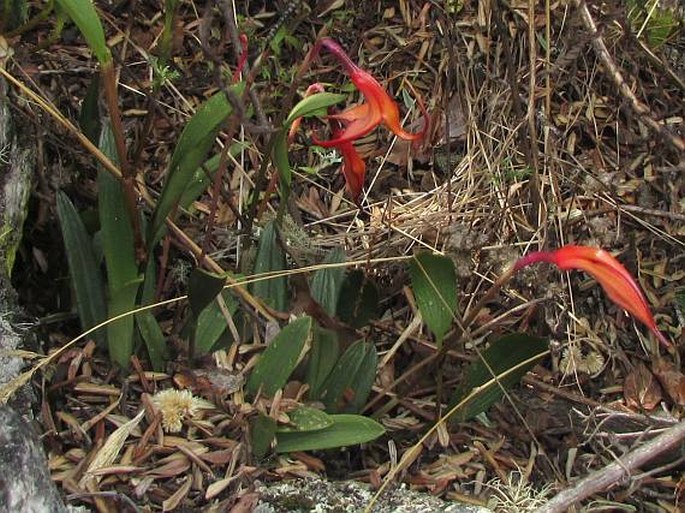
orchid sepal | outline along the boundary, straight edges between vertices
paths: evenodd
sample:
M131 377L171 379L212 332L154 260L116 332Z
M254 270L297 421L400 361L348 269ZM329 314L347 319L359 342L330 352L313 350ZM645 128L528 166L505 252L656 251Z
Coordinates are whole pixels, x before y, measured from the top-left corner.
M366 102L337 115L337 119L343 120L348 123L338 136L326 141L314 140L315 144L325 147L333 147L350 142L365 136L380 124L384 125L397 136L404 140L415 141L423 138L429 126L430 119L423 103L419 98L419 105L425 118L424 128L420 132L414 133L408 132L401 128L399 109L397 104L380 84L372 75L355 64L338 43L329 38L323 38L316 44L315 53L323 46L333 54L346 69L353 83L365 98Z
M603 249L584 246L568 245L553 251L540 251L531 253L518 260L514 266L514 271L538 262L545 262L553 264L562 270L570 270L575 269L582 270L591 275L600 285L612 301L646 326L665 347L672 347L670 343L658 328L648 303L641 289L625 267L614 257Z

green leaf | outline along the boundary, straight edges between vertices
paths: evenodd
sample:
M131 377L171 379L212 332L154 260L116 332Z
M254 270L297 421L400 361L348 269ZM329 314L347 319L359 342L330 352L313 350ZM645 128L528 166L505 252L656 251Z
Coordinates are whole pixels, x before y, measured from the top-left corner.
M107 336L109 356L111 360L124 369L128 369L130 362L130 358L133 352L133 343L134 317L130 315L112 322L107 325ZM108 305L108 314L110 318L117 316L135 309L135 303L140 282L134 282L128 286L115 290L111 290Z
M160 372L164 370L168 352L164 335L157 321L150 311L145 311L135 315L136 325L141 337L146 346L147 351L154 370Z
M284 270L286 267L286 261L285 254L278 241L277 233L275 224L272 220L264 228L261 234L254 266L254 273L258 274L267 272ZM253 294L264 300L271 307L279 311L285 311L287 308L287 282L285 277L278 277L258 281L252 284L251 289Z
M28 13L28 4L27 0L3 0L0 4L0 33L3 33L14 30L22 25L26 22Z
M250 435L253 453L255 457L262 458L266 455L275 437L277 424L274 419L260 412L251 423Z
M348 273L341 287L337 307L337 315L339 319L355 329L359 329L378 316L378 312L379 298L378 291L374 283L366 277L363 271L356 269Z
M319 115L326 115L325 109L330 106L337 104L345 100L348 96L341 94L337 94L325 92L321 92L304 98L293 107L285 122L287 128L298 118Z
M179 204L181 208L188 209L192 204L212 182L212 180L219 166L221 155L219 154L213 156L202 165L195 170L180 198ZM234 157L238 155L245 146L241 143L234 143L229 149L229 154Z
M418 307L426 324L435 336L439 346L452 324L457 305L456 276L453 263L450 258L426 252L422 252L414 256L409 265L412 284Z
M111 318L134 309L139 288L142 278L139 274L135 254L135 244L130 215L120 182L104 169L99 169L98 174L98 204L103 250L107 271L109 293L108 316ZM134 316L128 316L107 325L107 335L110 358L124 369L128 367L133 349ZM104 154L116 161L116 153L114 140L110 125L103 126L99 145Z
M322 388L327 378L334 367L339 355L338 338L336 332L322 328L315 324L308 367L307 382L309 386L309 397L312 401L321 399Z
M120 182L109 173L101 169L98 173L98 205L104 255L107 268L107 274L110 290L116 290L129 286L132 282L140 281L135 254L135 246L131 218ZM106 156L116 161L116 153L114 139L109 124L104 126L100 138L99 147Z
M80 320L83 328L88 329L105 320L107 311L105 301L104 286L98 263L94 257L91 240L76 209L70 200L61 190L57 192L57 211L62 229L62 233L73 286L75 292ZM95 334L95 338L103 347L106 343L105 330L98 330Z
M188 282L188 298L191 309L196 318L217 296L222 290L226 282L226 278L216 274L208 272L200 268L195 268L191 273Z
M147 351L153 367L157 371L164 371L165 363L168 357L168 350L165 337L158 322L150 311L145 311L136 315L136 323L142 339L146 346ZM145 271L145 277L141 288L140 301L141 305L149 305L154 301L157 271L156 259L149 257ZM145 221L144 216L141 220Z
M336 314L337 306L341 288L345 277L345 269L342 267L334 267L318 269L314 274L310 286L312 298L323 307L328 314L332 316ZM342 248L338 247L330 251L323 263L326 264L335 264L345 262L345 253Z
M277 433L292 432L307 432L316 431L327 428L333 424L333 422L328 414L318 409L303 406L301 406L287 414L290 420L290 425L285 426L281 426L277 429Z
M100 75L96 74L93 77L87 89L85 98L84 98L79 116L79 125L81 129L91 142L96 143L101 133L101 127L99 103L99 95Z
M458 409L451 417L451 422L460 422L470 419L483 412L503 396L502 387L509 389L519 382L522 377L538 360L549 353L548 340L521 333L513 333L505 336L493 342L486 350L481 353L482 359L471 363L466 372L467 376L464 385L456 389L449 407L460 403L465 398L477 387L483 387L479 392ZM498 378L499 384L493 380L493 372Z
M329 415L328 418L332 421L332 425L322 430L302 432L277 432L276 437L276 452L280 453L319 450L350 446L369 442L379 437L385 433L384 427L374 420L360 415L340 414L338 415Z
M309 316L303 316L283 328L274 338L258 360L248 379L245 387L248 394L254 397L260 389L268 396L272 397L279 389L283 388L308 347L311 338L312 320Z
M226 317L219 304L220 297L224 301L228 314L232 316L236 314L238 304L234 297L227 290L218 296L201 312L197 319L194 339L195 341L195 356L199 356L210 352L220 338L226 331L228 326Z
M88 45L99 62L102 66L111 65L112 58L108 47L107 47L103 28L98 15L91 0L57 0L58 5L63 9L76 25L85 38Z
M336 411L353 412L359 411L366 402L375 378L378 358L376 348L371 342L357 341L348 348L338 361L322 387L321 400L325 405L327 411L338 412Z
M183 130L173 153L167 172L167 178L153 214L148 240L148 246L152 247L161 236L166 218L173 212L186 190L190 187L198 169L204 161L207 154L214 143L215 138L223 122L232 113L232 107L224 92L219 92L213 96L199 108ZM245 84L240 83L230 88L234 93L240 95Z
M282 197L285 198L289 194L292 178L292 171L289 160L287 135L291 124L298 118L325 114L326 107L343 101L347 95L328 93L324 92L307 97L301 100L291 111L283 126L276 136L275 143L272 152L272 160L279 173L279 181Z

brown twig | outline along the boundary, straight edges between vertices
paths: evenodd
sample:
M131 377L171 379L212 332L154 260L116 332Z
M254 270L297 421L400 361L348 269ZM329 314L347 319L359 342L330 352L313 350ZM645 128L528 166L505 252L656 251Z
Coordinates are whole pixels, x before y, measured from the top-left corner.
M605 490L612 486L620 483L630 476L632 472L644 464L658 456L674 449L685 439L685 421L681 421L676 425L602 469L592 473L581 480L573 486L562 491L534 513L562 513L568 511L571 506L589 497L594 494Z

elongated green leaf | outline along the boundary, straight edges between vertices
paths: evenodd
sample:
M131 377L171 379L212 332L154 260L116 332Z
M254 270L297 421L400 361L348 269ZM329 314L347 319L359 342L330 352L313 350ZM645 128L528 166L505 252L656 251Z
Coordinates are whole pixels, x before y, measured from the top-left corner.
M316 115L325 115L327 107L334 105L343 101L347 98L347 95L322 92L304 98L294 106L284 124L288 127L298 118Z
M191 273L188 283L188 296L192 314L189 318L185 330L191 338L191 349L193 357L203 353L212 348L219 336L224 332L223 328L214 339L215 330L220 326L212 320L219 320L209 312L203 317L202 314L215 299L222 290L225 284L225 277L210 273L199 268L195 268ZM198 342L195 337L199 333L203 337L201 349L197 347ZM226 326L226 320L221 318L224 330ZM199 320L203 320L203 327L198 325ZM217 314L221 315L220 309ZM209 328L210 332L205 331Z
M104 169L99 169L98 174L98 204L102 243L107 272L109 294L108 313L111 318L135 308L137 294L142 278L139 274L135 254L134 237L131 220L120 182ZM134 316L128 316L107 325L107 335L110 358L124 368L128 367L133 348ZM99 146L105 155L116 162L116 153L114 139L109 125L105 125L102 130Z
M313 299L319 303L329 315L334 316L336 313L339 296L345 276L345 271L344 267L321 268L315 272L310 285L311 292ZM342 248L338 247L330 251L323 263L330 264L341 263L345 261L345 253Z
M134 237L130 213L127 207L121 183L108 172L101 169L98 173L98 205L103 247L110 290L116 290L129 286L132 282L140 280L135 255ZM109 125L105 125L101 133L99 146L103 153L116 162L116 153L114 139Z
M101 133L101 122L99 105L100 79L100 75L96 73L93 77L87 89L85 98L84 98L79 116L79 125L84 134L92 142L97 144Z
M355 445L372 441L385 433L384 427L374 420L360 415L340 414L327 416L333 423L329 427L318 431L296 432L277 432L276 437L276 452L281 453L329 449Z
M188 183L186 188L181 196L179 203L180 207L188 209L191 205L208 187L212 183L212 179L218 168L221 155L217 154L212 157L201 166L196 169ZM234 143L229 149L229 154L235 157L245 146L241 143Z
M277 425L274 419L260 412L251 423L250 435L253 454L258 458L263 458L267 453L274 439Z
M224 92L219 92L213 96L199 108L182 132L173 154L169 165L165 184L153 214L148 241L148 245L152 247L162 234L166 217L173 212L205 158L214 143L215 138L223 122L232 113L232 107ZM240 83L231 88L235 94L241 94L244 84Z
M128 368L133 351L134 343L133 333L134 329L134 316L130 315L112 322L107 325L107 334L108 348L110 359L124 369ZM108 314L110 318L130 311L135 308L135 303L140 282L136 281L129 285L110 292L108 304Z
M179 0L165 0L164 19L164 28L160 37L159 44L160 66L165 66L171 55L172 45L175 28L174 21L176 18L177 9L180 2Z
M27 0L3 0L0 4L0 31L4 33L14 30L26 22L28 13L28 4Z
M277 432L308 432L321 430L331 426L333 422L328 414L318 409L302 406L288 413L290 421L290 425L282 426L277 429Z
M286 261L285 254L278 241L275 223L272 221L266 225L261 234L255 262L254 273L258 274L266 272L284 270L286 267ZM287 307L287 282L284 276L260 281L253 283L251 289L253 294L264 300L269 305L273 308L280 311L285 311Z
M188 283L188 298L191 309L196 317L211 303L222 290L226 282L225 277L212 273L210 273L200 268L195 268L191 273Z
M245 389L249 395L255 396L260 389L268 396L272 396L280 389L284 387L288 379L307 349L311 338L312 320L309 316L303 316L282 329L262 354L247 380Z
M99 62L102 66L109 65L112 59L110 51L106 44L103 28L98 15L91 0L57 0L58 5L63 9L76 25L85 38L88 45Z
M147 351L153 367L156 371L160 371L164 370L165 363L168 357L168 350L165 337L159 324L152 313L149 310L136 315L136 323L142 339L146 346ZM145 271L145 277L142 286L140 301L141 305L148 305L152 303L154 299L157 270L155 263L157 259L149 258L147 264ZM143 223L145 219L143 216Z
M456 405L469 395L474 388L482 386L492 380L494 373L502 387L508 389L517 384L526 372L534 365L535 361L530 362L523 366L519 364L533 358L541 358L549 353L547 340L520 333L513 333L505 336L495 341L481 354L487 365L481 360L475 361L468 367L466 381L464 385L456 389L449 407ZM458 422L470 419L483 412L502 397L503 391L496 381L486 386L451 416L451 422Z
M377 363L377 352L375 347L371 342L357 341L346 350L337 363L322 387L321 400L325 405L327 411L336 412L340 411L347 412L355 412L360 410L366 402L375 378Z
M340 320L357 329L363 327L372 319L376 318L378 314L379 298L378 291L374 283L366 277L363 271L355 269L349 272L342 283L337 306L337 315Z
M62 233L73 286L75 292L80 320L83 328L88 329L105 320L107 313L102 275L93 254L92 244L79 215L69 198L60 190L57 195L57 211L62 229ZM105 330L99 330L95 333L95 337L103 347L106 343Z
M439 345L452 324L457 305L456 275L454 269L454 264L450 258L430 253L424 252L414 256L409 265L413 289L420 312L429 329L433 332Z
M334 367L339 355L338 338L335 332L321 328L315 325L308 368L307 381L309 387L309 398L312 400L320 400L323 386L330 373Z
M164 370L165 364L167 357L167 349L164 335L156 319L149 311L145 311L135 315L136 325L145 345L154 370L160 372Z
M227 320L219 304L219 297L223 300L229 315L233 316L236 312L238 304L234 297L227 291L225 291L207 306L200 314L197 319L195 335L195 356L200 356L209 352L214 346L227 329Z

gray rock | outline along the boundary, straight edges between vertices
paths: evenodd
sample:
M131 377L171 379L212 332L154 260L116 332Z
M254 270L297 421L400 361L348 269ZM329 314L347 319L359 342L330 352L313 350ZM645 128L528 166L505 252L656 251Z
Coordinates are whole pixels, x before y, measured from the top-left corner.
M0 477L0 511L6 512L39 513L50 512L59 513L67 511L50 477L45 456L36 435L25 420L9 406L1 406L0 411Z
M374 491L364 484L357 482L332 482L316 479L291 480L257 488L260 498L252 513L361 513L374 497ZM412 491L402 486L383 494L373 509L373 513L492 513L489 509L471 504L448 502L427 494Z
M9 275L15 252L20 240L33 167L32 153L25 143L32 141L30 137L19 139L14 132L10 117L7 83L0 77L0 230L0 333L0 385L7 383L22 370L23 361L9 353L22 347L22 336L13 324L17 310L15 295L10 283ZM61 499L48 471L47 461L37 434L31 428L30 420L17 411L30 415L32 397L27 386L16 394L11 403L16 406L17 412L10 404L0 406L0 513L60 513L68 511Z

